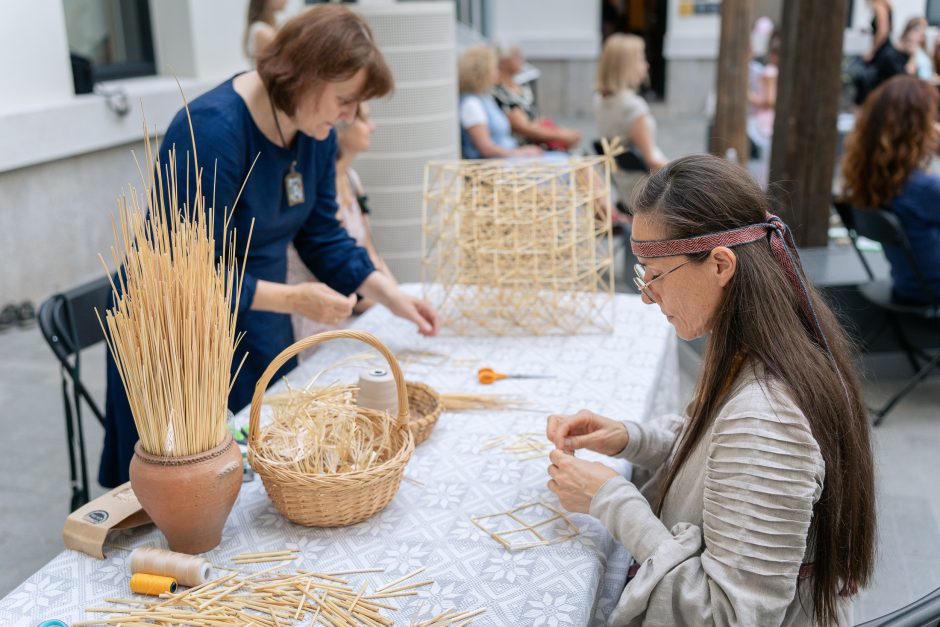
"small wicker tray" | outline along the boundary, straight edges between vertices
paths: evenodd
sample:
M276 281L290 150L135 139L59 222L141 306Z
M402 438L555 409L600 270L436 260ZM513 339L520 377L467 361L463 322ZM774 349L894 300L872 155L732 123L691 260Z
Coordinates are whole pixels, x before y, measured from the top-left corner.
M321 333L301 340L287 348L276 357L260 377L251 402L248 450L248 459L251 466L261 477L267 492L278 511L292 522L306 526L333 527L355 524L369 518L386 507L397 492L406 466L414 451L414 439L409 423L409 397L401 369L393 354L373 335L362 331L340 330ZM263 399L268 383L282 365L299 352L326 341L343 338L359 340L377 349L388 362L396 383L398 403L396 443L397 452L381 465L360 471L319 475L303 473L269 463L258 452L261 437L260 416ZM358 408L360 414L374 420L380 419L382 413L366 408ZM433 422L426 428L429 434Z
M443 404L439 394L432 388L426 384L415 382L406 382L408 394L408 403L412 417L409 422L409 427L413 435L416 447L429 438L434 427L443 410Z
M411 417L409 421L409 427L415 439L415 447L429 438L434 427L443 410L443 405L439 393L429 386L423 383L406 381L409 410Z

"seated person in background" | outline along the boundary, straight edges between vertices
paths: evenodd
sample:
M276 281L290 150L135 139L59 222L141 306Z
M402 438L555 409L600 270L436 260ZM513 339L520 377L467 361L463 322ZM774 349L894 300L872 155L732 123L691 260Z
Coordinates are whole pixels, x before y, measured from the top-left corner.
M580 143L581 135L577 130L558 127L552 119L539 116L533 91L528 85L518 85L513 78L523 69L524 59L520 49L516 46L499 48L499 81L493 91L494 98L508 118L513 132L523 144L537 144L549 150L568 151Z
M358 175L352 167L355 157L367 150L375 125L369 116L368 104L360 103L356 116L351 123L337 125L336 189L338 210L336 217L356 244L366 250L376 270L385 274L394 282L394 275L379 255L373 243L369 225L365 193ZM300 339L320 332L345 327L344 323L331 325L315 321L305 316L294 314L291 319L295 338ZM292 245L288 247L288 285L317 280L302 261L296 249ZM370 299L360 296L352 312L361 314L376 303ZM313 352L301 353L301 359Z
M925 295L902 251L894 248L885 248L885 254L890 263L894 297L899 303L924 304L940 298L940 177L927 172L927 167L937 148L938 93L927 83L910 76L896 76L880 86L867 97L857 117L853 131L846 139L842 168L844 199L859 208L878 208L893 212L898 218L907 235L919 266L933 293Z
M650 171L656 171L666 164L667 158L657 146L655 139L656 124L646 101L635 90L646 81L648 73L644 42L639 36L619 34L610 35L606 41L598 64L595 87L596 91L594 106L597 127L601 136L610 140L619 137L625 146L639 154ZM622 201L627 201L634 186L647 172L641 172L619 170L611 175Z
M931 80L934 74L932 61L925 48L928 23L924 17L914 17L907 22L897 47L904 53L910 55L905 69L907 73L923 80Z
M283 10L286 4L286 0L250 0L248 10L245 35L243 43L245 52L253 67L257 58L264 47L274 39L277 31L276 13Z
M775 31L770 38L765 59L765 63L761 64L753 86L749 86L748 98L750 119L749 125L753 122L754 129L764 138L772 138L773 132L779 70L779 61L780 39L779 33Z
M520 147L512 135L510 122L492 96L492 90L499 77L496 52L485 44L468 47L458 60L458 76L460 95L459 115L461 128L461 144L464 159L523 157L541 156L542 150L536 146Z

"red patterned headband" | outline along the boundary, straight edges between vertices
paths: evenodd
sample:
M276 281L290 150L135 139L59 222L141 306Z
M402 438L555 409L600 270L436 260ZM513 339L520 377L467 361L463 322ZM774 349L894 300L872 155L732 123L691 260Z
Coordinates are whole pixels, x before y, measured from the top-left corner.
M819 344L825 350L837 371L847 400L849 396L847 387L830 348L817 316L804 281L798 252L788 227L778 216L767 213L764 222L710 234L682 239L651 241L639 241L631 239L631 248L635 256L642 258L654 258L681 255L688 255L709 251L719 246L733 247L767 239L776 260L784 270L795 292L800 299L803 311L810 323Z
M734 247L758 241L764 239L768 239L773 253L778 262L786 272L791 283L796 291L801 297L811 319L816 323L816 317L809 300L808 294L802 281L799 257L789 229L779 217L767 213L765 223L754 224L714 233L681 239L650 241L639 241L631 239L631 248L634 255L641 258L655 258L682 255L689 255L709 251L719 246Z

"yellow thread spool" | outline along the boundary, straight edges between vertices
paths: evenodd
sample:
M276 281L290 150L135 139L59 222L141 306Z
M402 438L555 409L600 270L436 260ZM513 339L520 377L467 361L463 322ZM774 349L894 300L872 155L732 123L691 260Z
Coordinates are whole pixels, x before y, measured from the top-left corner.
M130 588L133 593L140 594L158 596L164 592L175 593L177 588L177 584L175 578L143 573L135 573L130 580Z

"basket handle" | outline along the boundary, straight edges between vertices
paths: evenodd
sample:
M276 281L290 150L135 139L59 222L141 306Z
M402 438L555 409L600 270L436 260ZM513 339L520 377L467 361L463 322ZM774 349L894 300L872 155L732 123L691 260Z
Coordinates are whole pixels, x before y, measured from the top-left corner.
M269 365L257 382L250 406L249 441L250 448L257 449L260 429L260 415L264 394L270 381L275 374L289 359L306 349L330 340L339 339L351 339L358 340L375 348L384 358L390 367L395 381L398 404L397 426L402 429L407 429L409 418L408 396L405 380L398 361L388 348L375 336L369 332L350 330L337 330L319 333L300 340L283 350Z

